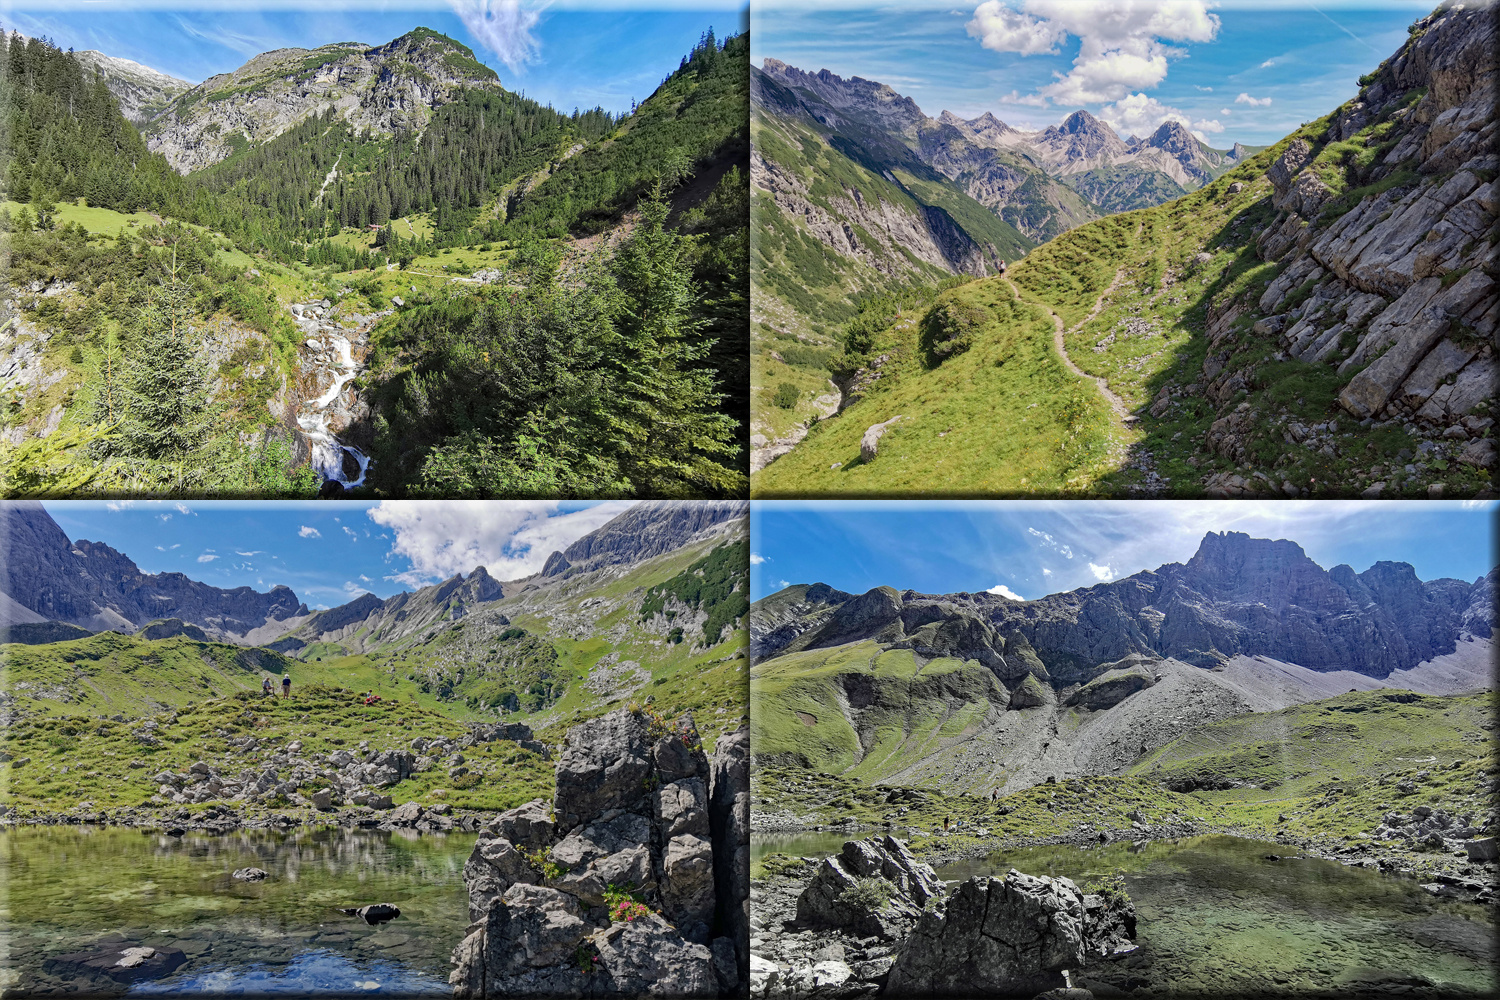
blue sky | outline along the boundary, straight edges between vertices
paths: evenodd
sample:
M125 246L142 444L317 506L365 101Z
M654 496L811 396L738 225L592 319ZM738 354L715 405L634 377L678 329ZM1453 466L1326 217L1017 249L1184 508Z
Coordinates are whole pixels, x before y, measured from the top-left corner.
M339 606L367 591L386 597L484 566L499 580L517 579L540 570L548 555L595 529L631 505L628 501L587 502L527 501L246 502L224 501L45 501L44 506L71 540L101 541L129 556L144 573L181 572L193 579L223 588L249 586L263 593L279 583L291 587L310 608Z
M931 118L946 109L968 119L987 111L1019 129L1041 129L1081 107L1113 124L1122 135L1146 135L1166 119L1180 120L1215 148L1270 144L1357 94L1357 77L1374 69L1406 39L1408 24L1432 11L1434 2L1303 2L1215 3L1210 0L1179 0L1170 6L1123 0L970 0L966 3L915 1L883 6L837 2L818 4L768 0L757 3L752 16L752 60L758 67L767 55L811 72L826 68L837 74L877 80L914 99Z
M495 0L432 0L413 2L349 2L342 0L205 3L57 0L46 3L0 3L0 24L34 36L46 35L63 48L94 49L197 83L214 74L230 72L258 53L284 47L312 48L335 42L358 41L378 46L422 25L466 43L481 61L497 71L504 86L562 110L600 106L618 113L650 95L711 24L720 38L744 29L748 17L744 0L651 0L634 6L602 0L556 0L550 3Z
M1194 501L1103 501L920 502L916 501L759 501L752 511L752 600L794 583L822 582L855 594L883 584L930 593L980 592L1005 587L1009 595L1030 600L1190 559L1207 531L1242 531L1256 537L1291 539L1325 570L1343 562L1362 572L1378 560L1409 562L1423 580L1451 577L1472 581L1496 565L1493 528L1497 507L1494 502Z

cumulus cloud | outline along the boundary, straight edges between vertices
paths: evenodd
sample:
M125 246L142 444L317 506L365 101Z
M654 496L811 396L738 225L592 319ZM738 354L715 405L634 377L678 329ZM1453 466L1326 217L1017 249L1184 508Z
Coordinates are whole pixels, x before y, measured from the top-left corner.
M321 534L317 529L312 527L303 525L299 527L298 533L300 538L320 538Z
M999 595L1011 600L1018 601L1025 601L1026 599L1013 591L1004 584L998 584L995 586L987 589L987 593Z
M541 44L533 32L541 15L536 5L515 0L450 0L452 7L474 39L500 59L514 73L537 58Z
M976 8L972 19L966 26L969 35L979 40L983 47L999 52L1013 52L1023 55L1054 53L1067 36L1067 30L1061 26L1006 7L997 0L988 0Z
M483 566L500 581L518 579L540 571L551 552L561 550L631 506L631 501L610 501L572 513L559 513L559 501L387 501L368 511L369 518L393 532L391 555L408 559L411 568L387 578L415 588Z
M1163 103L1143 93L1134 93L1102 108L1099 117L1122 134L1148 135L1165 122L1175 121L1190 129L1200 141L1206 141L1206 134L1224 132L1224 127L1219 121L1211 119L1194 119L1182 110Z
M1080 47L1070 71L1037 91L1038 96L1056 104L1069 105L1118 101L1131 93L1159 85L1167 76L1169 60L1185 53L1167 42L1212 41L1216 35L1221 21L1208 11L1207 0L1097 0L1088 4L1069 0L1023 0L1020 11L1012 9L995 0L987 0L976 8L967 32L992 51L1017 53L1023 56L1054 53L1069 36L1077 36Z
M749 558L751 565L760 565L768 560L760 554L752 552Z
M1245 92L1241 92L1235 99L1234 103L1259 107L1271 105L1272 99L1268 97L1262 98L1256 98L1252 97Z
M1108 565L1096 565L1091 560L1088 564L1089 569L1096 579L1102 582L1107 582L1113 579L1115 575L1114 570Z
M197 563L209 563L219 558L219 555L207 552L203 554L200 554L197 558Z

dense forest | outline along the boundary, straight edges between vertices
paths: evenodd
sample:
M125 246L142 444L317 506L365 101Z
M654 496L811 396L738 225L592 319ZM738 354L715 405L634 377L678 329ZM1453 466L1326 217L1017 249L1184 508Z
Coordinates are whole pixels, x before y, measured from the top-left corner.
M55 401L64 417L56 433L0 443L6 494L130 493L308 495L320 487L292 419L305 339L284 306L293 292L392 313L371 331L366 369L355 384L372 408L361 432L372 463L361 491L378 496L713 496L743 494L748 398L748 37L717 40L710 30L653 95L622 119L598 109L565 114L496 87L468 89L435 110L423 131L375 136L329 113L312 115L276 138L183 177L149 149L102 82L48 41L12 35L0 50L0 179L5 184L0 226L10 286L30 291L0 322L41 333L65 380L40 401L12 393L3 414L8 425ZM456 248L488 252L502 274L485 285L413 284L402 307L393 307L388 271ZM83 206L132 217L104 232L78 221ZM591 250L572 242L601 232L611 237ZM381 226L373 245L347 236ZM387 225L400 218L421 218L422 228Z

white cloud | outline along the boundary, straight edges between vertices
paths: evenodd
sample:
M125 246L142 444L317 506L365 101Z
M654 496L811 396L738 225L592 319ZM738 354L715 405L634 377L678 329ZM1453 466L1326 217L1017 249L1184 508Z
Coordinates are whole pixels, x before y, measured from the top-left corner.
M342 526L343 532L355 541L358 541L358 533L347 526Z
M1043 544L1057 552L1067 559L1073 559L1072 549L1066 545L1059 544L1053 536L1028 526L1027 533L1041 540Z
M247 558L262 554L263 554L264 550L243 551L235 550L236 554Z
M965 26L969 35L979 40L983 47L999 52L1013 52L1023 55L1054 53L1067 36L1065 28L1011 9L995 0L987 0L975 9L973 19Z
M1227 108L1220 108L1220 114L1227 116L1231 115L1233 113L1231 109Z
M1258 68L1262 69L1271 67L1275 65L1276 61L1273 57L1260 63Z
M1025 601L1026 599L1013 591L1004 584L998 584L995 586L987 589L986 593L995 594L1016 601Z
M749 559L751 565L760 565L767 561L766 557L764 557L757 553L751 552Z
M633 504L629 501L610 501L572 513L558 514L559 501L385 501L367 513L372 520L394 532L391 554L409 559L412 568L388 578L410 586L420 586L483 566L499 580L513 580L539 572L549 555L599 527Z
M360 573L359 578L360 580L366 583L372 582L370 578Z
M784 589L792 585L789 581L785 580L781 580L777 582L778 589Z
M1044 577L1049 577L1054 574L1051 569L1043 567L1042 572Z
M1264 98L1256 98L1252 97L1245 92L1241 92L1235 99L1234 103L1239 104L1245 104L1258 107L1272 105L1272 99L1268 97Z
M321 534L315 527L305 526L299 526L298 534L300 538L320 538Z
M1193 85L1195 90L1209 93L1213 92L1214 88L1206 86L1197 85Z
M210 553L205 553L197 556L197 563L209 563L219 558L218 555Z
M513 73L519 72L522 67L536 59L540 50L540 43L533 32L541 13L531 4L524 4L516 0L450 0L451 5L470 33L479 43L503 61Z
M1091 560L1088 564L1089 569L1096 579L1102 582L1107 582L1113 579L1115 574L1112 568L1108 565L1096 565Z
M1184 53L1166 42L1211 41L1217 34L1220 19L1208 12L1208 0L1162 0L1156 3L1139 0L1096 0L1087 4L1072 0L1024 0L1021 11L1011 10L995 0L988 0L977 7L967 31L987 48L1026 56L1053 53L1070 35L1079 37L1080 48L1070 71L1037 91L1038 97L1067 106L1121 100L1131 93L1159 85L1167 76L1169 60Z
M174 506L177 511L185 515L191 515L196 516L195 512L182 503L177 501Z

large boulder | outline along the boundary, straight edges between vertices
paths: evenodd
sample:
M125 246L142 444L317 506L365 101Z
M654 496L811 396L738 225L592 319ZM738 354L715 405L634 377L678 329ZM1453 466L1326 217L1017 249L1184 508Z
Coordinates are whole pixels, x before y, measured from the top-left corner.
M1083 894L1069 879L1032 876L1011 870L1004 879L976 877L963 882L948 900L928 907L898 955L889 975L886 991L899 996L1029 995L1067 985L1062 971L1134 950L1135 909L1128 901Z
M942 886L931 866L917 862L902 842L888 835L860 841L846 842L840 854L824 859L797 901L797 921L807 926L839 928L862 937L874 936L889 940L900 940L916 922L928 902L941 896Z
M455 952L452 980L459 996L542 995L717 995L734 987L738 954L731 937L710 949L717 923L723 935L734 923L718 915L716 887L734 879L717 865L716 843L748 838L745 831L731 827L729 814L741 795L748 795L748 767L735 769L732 742L714 776L690 718L669 722L649 712L622 710L573 728L556 765L557 787L550 809L541 799L505 812L488 824L464 869L473 925ZM643 906L623 915L605 897L608 892L629 892ZM715 967L715 948L727 957ZM721 864L732 869L732 850ZM749 826L746 800L741 826Z

